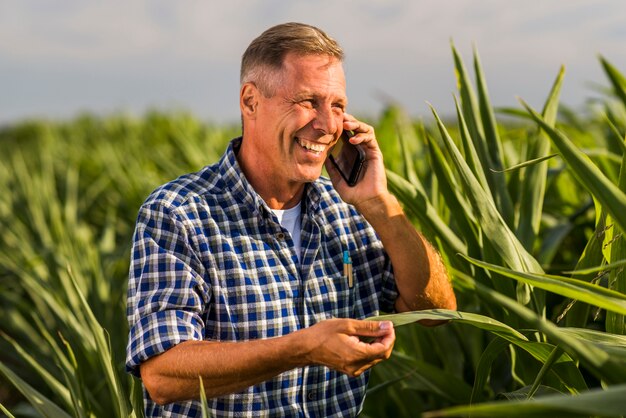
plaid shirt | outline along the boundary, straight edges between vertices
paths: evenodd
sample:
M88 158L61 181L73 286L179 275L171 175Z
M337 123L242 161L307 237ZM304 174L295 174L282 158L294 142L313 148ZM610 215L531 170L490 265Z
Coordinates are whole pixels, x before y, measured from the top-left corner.
M281 227L267 205L252 188L241 171L235 156L241 139L232 142L219 162L196 173L185 175L155 190L140 209L135 231L130 270L127 313L130 329L126 363L128 371L137 376L141 362L187 340L242 341L283 336L331 317L362 318L392 310L397 294L389 260L372 228L353 208L342 201L327 179L322 178L308 185L302 207L302 254L299 263L289 233ZM362 408L369 373L353 378L322 366L310 366L291 370L237 393L208 400L211 416L295 416L332 417L356 416ZM197 400L160 406L151 401L144 389L146 417L200 416L200 405ZM351 289L343 275L342 252L348 250L353 262L354 284Z

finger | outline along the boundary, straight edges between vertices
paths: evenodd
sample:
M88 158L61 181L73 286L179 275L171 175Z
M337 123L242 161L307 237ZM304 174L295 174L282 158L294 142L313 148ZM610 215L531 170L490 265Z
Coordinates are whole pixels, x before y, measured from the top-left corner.
M354 122L358 122L358 120L352 115L348 113L344 113L344 125L346 122L350 123Z
M371 148L376 149L377 145L375 133L373 128L366 124L359 123L357 128L352 130L354 134L350 139L350 142L355 145L361 145L367 148Z
M365 356L363 358L359 363L354 364L353 371L352 370L353 375L358 376L366 370L381 362L386 360L390 358L391 354L391 349L392 347L386 350L374 350L375 347L370 346L368 351L373 351Z
M344 114L344 126L343 124L344 129L353 131L355 134L355 136L363 134L372 134L372 136L374 132L374 128L372 126L358 120L351 115L347 114Z
M388 333L373 340L371 344L380 344L386 349L392 348L394 343L395 343L395 330L392 330L392 332Z
M357 377L359 376L372 367L382 361L381 359L377 359L360 367L356 370L351 373L350 373L353 377Z
M390 334L394 334L393 325L392 321L355 321L351 324L353 328L353 335L373 337L381 337Z

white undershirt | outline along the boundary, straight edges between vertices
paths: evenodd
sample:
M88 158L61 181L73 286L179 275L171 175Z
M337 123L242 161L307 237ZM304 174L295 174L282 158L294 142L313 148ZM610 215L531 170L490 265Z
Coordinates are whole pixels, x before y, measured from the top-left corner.
M272 211L277 217L281 226L288 230L291 235L295 248L298 259L300 259L301 243L301 201L295 207L283 210L272 209Z

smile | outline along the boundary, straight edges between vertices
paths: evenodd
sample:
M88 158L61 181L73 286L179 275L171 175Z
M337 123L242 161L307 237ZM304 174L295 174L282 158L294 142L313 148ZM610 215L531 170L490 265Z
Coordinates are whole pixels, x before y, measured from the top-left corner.
M322 153L326 148L327 145L308 141L300 138L296 138L296 140L300 146L301 146L307 150L315 153L318 154Z

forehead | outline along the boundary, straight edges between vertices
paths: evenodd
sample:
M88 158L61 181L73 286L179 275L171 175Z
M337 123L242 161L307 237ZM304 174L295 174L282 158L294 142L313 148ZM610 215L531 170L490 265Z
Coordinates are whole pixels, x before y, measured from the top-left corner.
M324 90L330 93L345 95L345 89L346 85L345 76L342 64L337 58L326 55L301 55L290 53L285 56L283 63L283 87L287 87L299 89L307 89Z

